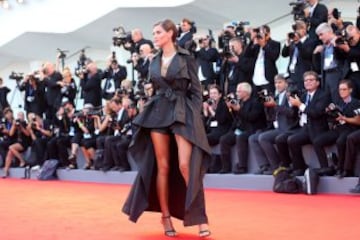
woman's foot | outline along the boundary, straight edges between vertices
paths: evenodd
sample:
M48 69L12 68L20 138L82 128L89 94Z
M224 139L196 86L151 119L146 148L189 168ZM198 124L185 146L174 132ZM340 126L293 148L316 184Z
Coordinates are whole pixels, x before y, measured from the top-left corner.
M205 238L211 235L211 232L210 232L208 224L200 224L199 227L199 237Z
M1 178L5 179L5 178L9 177L9 170L4 170L4 176L3 174Z
M19 165L20 168L25 168L27 166L26 162L21 162Z
M175 237L177 234L172 224L171 217L172 216L163 216L161 219L161 223L162 223L164 228L164 232L165 236L171 237Z

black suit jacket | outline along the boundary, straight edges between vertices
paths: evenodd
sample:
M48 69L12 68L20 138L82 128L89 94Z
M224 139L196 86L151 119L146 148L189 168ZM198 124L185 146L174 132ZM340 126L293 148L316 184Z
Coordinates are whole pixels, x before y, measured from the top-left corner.
M300 86L303 88L303 73L307 71L313 70L313 62L312 64L313 51L315 47L317 44L317 40L312 39L308 37L307 37L303 44L300 40L297 44L293 43L288 46L285 45L282 50L282 56L285 57L289 57L288 73L289 73L290 78ZM297 61L295 67L294 72L292 73L289 68L293 57L294 55L295 48L296 46L298 50L298 54Z
M63 77L62 76L60 73L55 71L53 74L48 77L44 79L44 83L46 88L46 95L45 93L47 103L49 107L50 106L55 108L59 106L60 106L61 103L60 102L56 102L60 99L61 92L60 91L61 87L56 83L60 81L61 81Z
M328 20L328 10L326 6L322 4L318 3L313 12L312 16L310 17L309 18L309 31L308 29L309 36L311 39L315 39L317 40L318 38L315 31L316 29L321 23L329 21Z
M150 61L149 59L144 60L142 57L138 62L136 66L134 67L137 72L138 72L139 78L141 80L146 80L148 76Z
M84 79L80 79L80 84L82 88L84 101L84 104L89 103L91 103L94 107L101 106L102 102L101 101L101 81L102 73L98 72L92 76L86 75L85 74Z
M264 51L264 59L265 73L265 77L272 87L274 84L274 77L278 72L278 70L276 66L276 62L280 54L280 50L281 46L280 42L275 41L271 39L270 39L264 47L263 49ZM260 46L257 44L253 45L252 41L248 47L247 47L245 52L245 56L248 57L251 62L251 67L252 65L250 72L251 79L252 79L254 72L255 64L260 50Z
M190 32L188 32L180 38L177 39L177 45L182 48L189 50L189 48L192 42L193 38L193 34Z
M220 138L223 135L228 132L232 124L233 119L231 114L224 100L222 98L219 102L217 107L215 111L215 116L207 119L206 127L207 129L207 133L211 133L212 135L216 135ZM218 125L217 127L210 127L211 121L217 121Z
M216 77L215 74L213 67L213 63L218 61L217 60L221 57L220 56L216 48L212 48L204 49L206 48L202 48L194 54L196 55L195 56L198 64L202 71L203 76L207 79L199 79L202 80L212 80Z
M320 134L328 130L329 128L328 126L327 115L325 111L326 107L330 104L331 100L330 95L326 92L318 88L314 94L309 104L304 111L307 115L307 123L305 126L311 139L313 139ZM307 92L301 96L301 100L304 104L306 102Z

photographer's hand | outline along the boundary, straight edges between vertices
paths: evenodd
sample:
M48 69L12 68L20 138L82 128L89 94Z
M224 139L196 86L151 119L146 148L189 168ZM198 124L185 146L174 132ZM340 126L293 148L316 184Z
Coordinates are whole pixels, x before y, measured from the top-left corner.
M313 54L321 53L322 52L324 48L323 49L323 45L320 45L316 46L316 47L313 52Z
M293 96L289 96L289 101L291 105L299 108L303 103L302 103L300 99L296 94L293 98Z
M273 107L277 106L277 104L273 97L269 96L268 101L265 101L263 104L264 106L270 108L268 107Z
M346 42L342 43L344 44L336 44L336 47L344 51L345 52L349 52L350 51L350 47L348 43Z
M232 57L228 58L228 61L231 62L237 63L239 60L240 59L236 56L230 56Z

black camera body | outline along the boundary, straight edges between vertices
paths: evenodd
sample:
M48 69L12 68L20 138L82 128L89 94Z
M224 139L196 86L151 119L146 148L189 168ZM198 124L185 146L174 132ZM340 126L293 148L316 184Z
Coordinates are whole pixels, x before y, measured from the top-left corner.
M113 43L113 46L118 47L122 46L127 43L132 43L132 39L131 32L126 32L124 28L121 26L113 29L114 35L112 39Z
M272 94L266 89L262 89L262 90L258 92L258 96L260 101L263 102L269 102L271 100L272 96Z
M307 4L305 0L298 0L295 2L290 2L289 5L292 6L292 10L291 13L293 16L294 21L301 20L305 22L307 22L307 18L305 17L305 13L304 11L307 6Z
M216 101L214 99L210 98L207 100L208 105L213 106L211 105L215 105Z
M22 80L24 78L23 74L24 75L23 73L19 73L12 71L10 75L9 74L9 79L15 80L18 81Z
M229 95L231 96L227 96L226 99L226 101L230 103L231 105L235 105L239 104L239 99L236 98L236 97Z
M342 111L336 104L332 103L330 103L327 108L327 112L328 116L332 117L330 118L336 118L340 116L338 115L343 115Z

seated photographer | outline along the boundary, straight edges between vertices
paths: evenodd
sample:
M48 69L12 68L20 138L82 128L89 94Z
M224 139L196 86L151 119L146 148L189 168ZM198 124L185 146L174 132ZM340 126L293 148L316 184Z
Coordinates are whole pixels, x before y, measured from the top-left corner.
M10 145L12 145L16 140L16 136L14 133L9 131L12 129L12 124L14 123L14 119L13 112L10 108L6 108L2 111L4 116L1 121L0 126L0 151L1 159L4 161L6 157L6 155ZM0 165L0 167L3 167L4 162L3 161Z
M111 127L114 131L113 135L105 137L104 154L104 162L103 171L113 170L117 170L124 171L129 169L127 163L116 161L119 159L115 158L112 149L113 149L113 145L120 141L123 137L121 133L126 123L129 122L129 118L128 113L122 103L122 99L118 98L112 98L109 104L111 111L115 114L113 114L111 123Z
M95 63L96 62L91 62L86 65L86 73L82 73L78 76L80 76L80 85L82 89L82 96L84 100L84 104L93 104L91 105L97 107L102 105L101 92L101 86L102 74Z
M47 143L50 139L52 135L52 131L51 130L52 126L49 121L49 120L46 119L44 120L39 116L33 113L29 113L28 116L28 122L27 129L29 132L32 140L31 147L31 151L36 154L34 156L34 160L37 162L31 162L32 165L39 165L41 166L45 160L45 156L47 148L46 149Z
M61 99L57 102L63 103L64 101L68 101L72 103L75 107L75 99L77 91L77 87L74 79L72 76L71 71L67 66L62 72L63 79L62 80L62 81L57 82L59 86L60 84L61 90L60 89L61 94L60 97Z
M317 40L312 39L308 37L307 32L307 24L303 21L297 20L292 26L293 32L288 33L286 41L284 46L282 50L282 57L289 57L289 62L287 70L290 78L292 80L292 84L296 84L297 89L304 89L303 76L304 72L311 70L313 68L312 64L313 50L317 44Z
M320 162L324 162L327 161L327 155L324 148L333 144L336 143L337 150L338 154L338 162L333 164L337 164L337 176L341 178L347 176L352 176L353 172L349 170L344 171L344 166L347 136L359 128L358 126L346 122L344 119L351 118L355 116L354 110L359 109L360 107L360 101L357 99L351 97L352 85L350 80L341 80L339 84L339 91L340 99L334 103L330 103L326 110L326 111L329 116L330 125L331 127L329 131L322 133L316 137L313 143L314 149Z
M228 94L226 103L230 111L232 112L234 120L230 129L227 133L220 138L220 147L222 168L219 173L229 173L231 170L231 149L233 145L236 145L237 153L239 161L234 168L233 172L236 174L245 173L247 172L248 151L248 139L250 135L265 127L265 119L263 107L256 98L252 96L252 86L248 83L239 83L236 92L236 98L234 94Z
M77 127L73 121L75 110L74 105L69 101L64 101L56 113L56 117L53 120L53 135L47 143L46 148L47 150L45 159L55 159L59 160L59 167L65 167L70 165L69 159L68 150L71 146L71 138L75 136L75 130Z
M25 116L23 112L19 112L18 111L16 120L13 120L9 133L9 136L13 136L16 138L15 142L10 145L5 159L5 165L3 169L4 173L3 178L5 178L9 176L9 169L13 163L14 157L20 162L18 166L21 167L25 167L26 163L22 155L23 152L30 146L31 142L30 134L27 128L27 124L25 120Z
M360 99L360 47L360 33L358 28L352 25L349 25L346 29L346 36L343 42L343 44L338 45L338 48L342 49L346 54L347 60L350 64L350 67L346 77L346 79L352 80L353 86L352 96L358 99Z
M105 82L102 91L102 98L109 100L115 95L115 90L121 87L121 83L127 76L127 70L125 66L120 65L116 59L116 55L113 54L109 59L107 63L107 67L103 74L103 78L105 78Z
M212 47L212 40L209 35L205 37L201 37L198 42L199 42L199 48L195 53L195 57L197 62L199 66L198 75L202 85L206 88L211 84L214 84L216 80L216 76L213 65L219 60L220 56L216 48Z
M221 136L228 132L231 126L232 122L232 116L222 96L222 91L221 93L220 87L214 84L215 85L209 85L209 97L207 101L203 102L203 114L205 123L204 125L206 129L207 134L207 138L210 146L214 146L218 144ZM212 161L209 167L209 172L217 172L221 169L216 169L217 162L216 164L217 156L212 156Z
M269 96L268 100L263 103L265 108L273 109L274 113L273 129L270 130L260 131L250 136L249 141L249 149L254 152L259 168L256 174L264 174L269 175L282 164L279 160L280 158L277 150L275 146L275 142L278 136L282 133L288 133L293 132L294 129L298 128L298 112L297 108L291 106L288 100L288 94L295 95L291 92L291 88L288 88L288 81L281 75L275 75L275 97Z
M40 82L38 78L33 74L30 74L25 76L23 81L20 83L19 88L20 91L25 91L24 104L24 108L27 114L31 112L36 114L40 116L42 116L45 111L46 107L45 102L45 88L43 82Z
M290 104L299 110L300 118L300 123L301 128L287 138L288 149L292 158L293 170L293 176L303 176L307 167L302 152L302 146L314 143L315 139L323 133L327 132L329 129L327 119L327 115L325 111L330 102L330 95L325 91L320 88L320 81L316 72L310 71L304 73L304 85L306 92L300 96L289 96L289 100ZM319 159L320 163L321 171L323 175L329 175L333 174L333 169L329 168L327 159ZM279 155L285 156L288 154L279 151ZM287 151L287 148L283 147L283 149Z
M251 62L246 56L245 58L244 49L244 44L240 38L232 38L229 42L229 52L223 52L224 56L228 64L225 64L228 68L221 71L221 78L224 79L224 78L228 80L228 88L224 90L228 93L235 92L237 87L238 83L243 82L250 82L250 78ZM226 86L225 82L222 83L222 85Z

